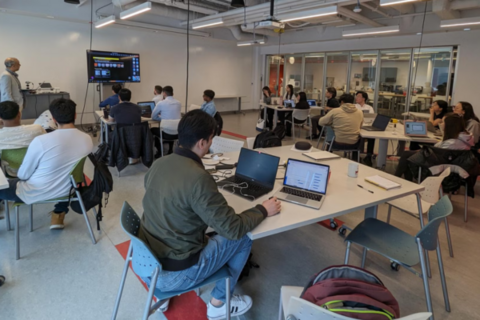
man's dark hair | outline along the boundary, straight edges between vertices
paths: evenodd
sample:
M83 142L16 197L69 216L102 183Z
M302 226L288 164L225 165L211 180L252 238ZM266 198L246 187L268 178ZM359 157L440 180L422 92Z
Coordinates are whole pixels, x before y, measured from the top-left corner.
M299 102L307 102L307 97L305 93L306 92L299 92L298 94L299 98Z
M356 95L361 94L365 101L365 103L368 99L368 94L366 92L362 91L358 91L356 94Z
M119 92L122 88L121 84L116 84L112 85L112 89L117 95Z
M170 86L164 86L162 92L163 92L168 96L173 96L173 88Z
M337 94L337 92L335 88L333 87L329 87L327 88L327 92L328 92L332 94L332 98L335 98Z
M129 102L131 99L132 92L128 89L121 89L118 94L121 100L121 101L125 102L125 101Z
M0 118L4 120L12 120L16 118L19 112L19 106L16 102L12 101L5 101L0 103Z
M212 90L205 90L204 93L204 95L208 97L213 100L215 96L215 92Z
M161 94L163 89L160 85L156 85L154 88L155 92L159 94Z
M344 94L340 96L339 99L340 104L344 103L348 103L353 104L354 102L354 96L350 94Z
M76 106L75 102L69 99L59 98L52 101L49 107L49 111L51 112L52 116L58 124L67 124L75 122Z
M215 132L216 128L216 123L215 119L205 112L199 109L196 109L186 113L184 117L180 120L178 127L178 131L179 143L180 146L188 149L192 149L198 141L203 139L208 141Z

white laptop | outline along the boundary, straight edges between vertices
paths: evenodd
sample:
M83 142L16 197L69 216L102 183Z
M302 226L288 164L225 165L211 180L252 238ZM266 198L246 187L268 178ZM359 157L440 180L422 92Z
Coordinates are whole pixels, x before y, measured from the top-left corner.
M281 98L279 97L272 97L271 100L271 105L280 105Z
M285 176L282 189L275 194L278 199L285 201L316 209L320 208L325 198L330 169L328 165L303 161L294 159L289 159L287 163L287 167L285 172Z
M404 132L405 136L414 137L426 137L427 135L427 125L426 121L416 121L406 120L404 124Z

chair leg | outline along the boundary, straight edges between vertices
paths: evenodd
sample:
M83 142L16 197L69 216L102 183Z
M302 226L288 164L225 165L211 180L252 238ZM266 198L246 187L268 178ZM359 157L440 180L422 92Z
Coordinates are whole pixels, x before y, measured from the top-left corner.
M78 189L76 189L75 192L82 211L83 215L85 219L88 230L93 244L96 244L96 239L93 233L92 228L89 221L87 211L85 208L81 195ZM71 176L71 180L73 185L75 185L75 181L73 177L74 176Z
M33 232L33 205L32 203L29 207L30 221L30 226L29 224L30 230L30 232Z
M9 203L6 199L4 202L5 204L5 211L6 225L7 231L11 231L13 229L11 228L10 213Z
M391 215L392 205L389 205L388 209L387 222L386 220L387 224L390 224Z
M163 158L164 154L163 139L162 135L162 131L160 128L160 141L161 155Z
M15 209L15 240L16 256L16 260L19 260L20 258L20 246L19 227L19 206L16 206Z
M150 317L151 306L157 281L159 272L159 267L157 266L152 277L152 281L151 281L146 304L142 320L148 320L149 315Z
M363 252L361 267L363 270L365 267L365 265L367 256L367 252L368 252L367 248L364 247Z
M133 245L131 241L126 258L126 262L125 262L119 289L116 300L111 320L115 320L117 315L120 302L123 291L124 286L128 271L132 253L133 249Z
M429 320L434 320L432 304L428 279L427 272L427 268L424 254L424 250L422 246L419 238L416 239L417 242L418 250L422 272L422 277L424 285L427 308L428 312L433 313Z
M226 312L226 320L231 320L231 315L230 308L231 310L230 301L231 297L230 296L230 277L227 277L225 281L226 281Z
M417 199L417 203L419 214L419 218L421 229L423 229L424 225L423 215L423 211L421 203L421 199L420 194L417 193L416 195ZM429 255L427 250L425 250L425 261L427 268L427 274L430 279L431 277L431 270L429 260Z
M278 320L283 320L283 310L282 295L282 291L280 294L279 309Z
M450 257L454 258L453 248L450 231L449 228L448 217L445 217L445 224L447 239L448 244L449 248L449 251Z
M439 240L437 238L437 256L442 286L443 293L444 297L445 308L447 312L451 312L450 306L448 293L446 281L444 271L443 262L441 253L440 244Z
M350 252L351 242L347 242L347 246L345 256L344 264L347 265L349 260L349 256Z
M468 220L468 186L466 183L465 187L465 191L464 204L464 222L467 222Z

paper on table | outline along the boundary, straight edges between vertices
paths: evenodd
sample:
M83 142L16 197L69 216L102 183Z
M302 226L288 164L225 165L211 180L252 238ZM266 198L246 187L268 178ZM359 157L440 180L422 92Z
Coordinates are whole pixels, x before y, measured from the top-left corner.
M315 160L329 159L340 158L340 156L330 152L324 151L318 151L320 152L303 153L303 155L304 155Z
M395 182L385 178L378 175L373 176L367 177L366 176L365 181L375 185L386 190L390 190L392 189L401 187L401 184Z

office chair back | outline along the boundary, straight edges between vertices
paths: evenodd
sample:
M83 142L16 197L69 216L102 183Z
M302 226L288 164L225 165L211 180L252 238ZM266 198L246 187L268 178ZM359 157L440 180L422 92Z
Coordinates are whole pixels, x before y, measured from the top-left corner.
M121 225L123 229L129 236L133 246L132 261L131 261L134 272L141 277L150 277L157 266L159 266L161 271L161 266L146 244L140 239L138 237L140 226L140 218L130 205L126 201L122 207L121 216Z
M83 183L84 181L84 166L86 159L86 157L84 157L77 162L70 173L70 175L72 175L76 183Z
M19 169L21 165L26 154L28 148L21 148L17 149L6 149L2 151L1 159L6 162L8 162L9 167L13 169Z
M212 146L211 144L210 151L212 153L224 153L240 151L243 146L245 142L216 136L213 139Z
M175 120L162 120L160 124L160 130L164 132L171 135L177 135L178 133L178 127L180 120L181 119L177 119Z
M292 114L293 118L299 121L306 121L308 118L310 111L309 109L294 109Z
M444 218L450 215L453 211L453 207L450 200L448 196L443 196L436 204L431 207L428 213L428 219L429 223L421 230L417 233L416 238L419 238L424 249L427 250L432 251L437 249L438 235L438 230L440 225Z
M420 193L422 200L423 200L429 203L434 204L440 199L439 192L442 183L445 178L450 175L452 169L448 168L442 172L439 176L433 176L429 177L422 181L421 185L425 187L425 190Z

